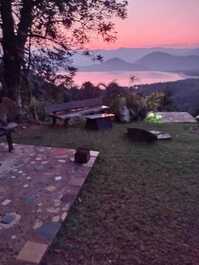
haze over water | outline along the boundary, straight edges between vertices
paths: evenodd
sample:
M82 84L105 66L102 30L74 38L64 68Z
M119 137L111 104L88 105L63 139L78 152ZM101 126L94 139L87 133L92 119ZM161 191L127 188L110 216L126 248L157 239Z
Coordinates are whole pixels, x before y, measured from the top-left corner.
M166 72L148 71L112 71L110 72L77 72L77 73L74 79L75 83L76 84L80 86L81 85L85 82L89 81L93 83L95 85L97 85L101 83L106 84L106 85L113 81L118 83L119 85L124 86L128 86L132 85L132 83L129 79L133 76L137 77L135 78L137 79L133 82L133 85L145 84L149 84L163 82L167 82L181 80L186 79L189 77L183 74L182 74Z

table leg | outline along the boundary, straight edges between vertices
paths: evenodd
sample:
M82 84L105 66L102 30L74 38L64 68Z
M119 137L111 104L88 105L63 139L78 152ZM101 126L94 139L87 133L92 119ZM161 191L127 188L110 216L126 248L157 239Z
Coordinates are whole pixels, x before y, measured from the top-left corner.
M7 140L8 144L9 152L12 152L14 148L13 146L13 142L11 134L11 132L7 132L6 135Z

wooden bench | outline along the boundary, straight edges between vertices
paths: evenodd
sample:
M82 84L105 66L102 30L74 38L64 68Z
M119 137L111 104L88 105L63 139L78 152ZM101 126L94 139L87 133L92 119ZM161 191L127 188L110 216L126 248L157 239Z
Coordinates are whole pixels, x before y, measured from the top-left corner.
M66 123L72 118L84 116L90 114L103 113L110 109L109 108L108 106L104 106L103 103L102 98L93 98L95 99L90 99L84 100L72 101L67 103L48 105L45 109L48 116L52 118L53 125L56 125L56 121L59 120L65 121L63 122Z
M100 130L111 129L112 127L112 121L115 117L115 114L95 114L93 115L87 115L86 117L87 121L86 125L86 129L96 130Z
M8 125L4 126L0 125L0 137L1 137L5 136L8 144L9 153L10 151L11 153L14 148L13 145L12 134L15 129L17 126L17 124L15 123L9 123Z

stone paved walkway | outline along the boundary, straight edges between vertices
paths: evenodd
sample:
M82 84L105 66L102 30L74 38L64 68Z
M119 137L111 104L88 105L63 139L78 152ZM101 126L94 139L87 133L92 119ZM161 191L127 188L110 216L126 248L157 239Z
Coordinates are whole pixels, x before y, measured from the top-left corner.
M15 145L15 150L12 154L7 152L7 145L0 143L0 239L0 249L1 253L0 258L0 264L3 265L39 264L43 256L55 237L61 226L62 222L66 219L68 211L76 198L98 155L98 152L91 152L91 158L87 165L79 165L73 162L74 150L58 148Z

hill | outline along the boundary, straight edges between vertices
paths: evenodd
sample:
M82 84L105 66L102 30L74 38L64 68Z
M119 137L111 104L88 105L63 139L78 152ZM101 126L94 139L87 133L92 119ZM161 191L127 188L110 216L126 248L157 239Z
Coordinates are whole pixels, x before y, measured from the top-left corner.
M155 47L151 48L122 48L106 50L105 49L93 50L90 52L95 55L100 54L104 59L106 61L116 57L130 63L134 63L138 60L147 55L154 52L161 52L170 54L176 56L178 56L199 55L199 49L197 48L170 48L158 47ZM81 52L75 55L73 59L74 59L74 65L78 67L92 65L92 60L87 56L85 56L81 55Z
M167 92L171 95L171 99L174 104L177 108L178 111L186 111L190 113L195 116L199 114L199 79L186 79L188 80L183 80L175 82L160 83L156 84L146 85L139 86L139 91L145 95L148 95L156 91L162 91Z
M154 52L147 55L145 56L141 59L136 62L136 64L141 65L145 68L150 69L148 70L163 71L190 71L199 70L199 56L195 55L183 56L175 56L167 53L159 52Z
M129 63L124 60L120 59L116 57L101 63L94 64L90 66L80 68L79 71L97 72L110 71L123 71L140 70L147 70L147 68L142 66L143 65Z

